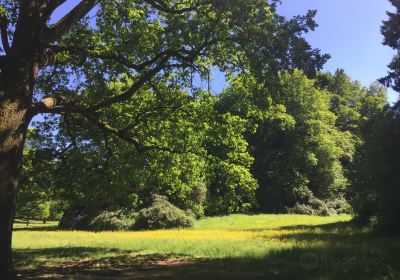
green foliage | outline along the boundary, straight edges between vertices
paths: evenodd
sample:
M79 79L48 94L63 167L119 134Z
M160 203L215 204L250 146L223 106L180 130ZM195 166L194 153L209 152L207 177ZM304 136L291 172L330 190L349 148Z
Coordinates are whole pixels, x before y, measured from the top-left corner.
M248 169L232 164L225 162L221 162L215 166L212 175L208 192L206 213L210 215L217 215L244 212L254 209L256 205L255 192L258 186L257 181L252 176Z
M313 196L325 199L344 191L347 185L340 159L345 153L343 142L348 138L335 128L336 117L330 110L330 93L316 88L313 80L309 80L300 70L292 73L281 73L280 82L275 88L263 89L256 86L247 78L246 84L250 84L250 90L256 89L259 95L264 94L264 98L267 102L267 108L257 108L256 104L252 105L254 112L249 111L258 127L256 133L248 136L252 152L255 159L252 169L254 176L258 179L260 186L257 194L260 205L263 210L275 212L284 212L287 207L293 207L296 202L305 203Z
M316 214L315 211L315 209L309 205L302 204L298 203L297 202L294 206L294 207L288 209L288 212L292 214L310 215L312 215Z
M315 209L300 212L314 212L318 214L331 214L337 211L347 213L351 211L348 204L342 201L346 199L349 182L347 177L357 143L361 141L359 125L380 110L386 102L386 90L376 83L365 89L357 82L353 82L342 70L338 70L334 75L319 73L315 79L310 79L300 71L296 70L292 72L281 72L272 85L270 81L260 82L258 74L246 73L230 76L231 87L225 89L217 105L217 109L222 112L228 112L248 122L247 129L243 132L249 145L249 151L254 160L250 168L252 175L258 180L257 199L262 211L283 212L297 205L309 207ZM309 202L313 199L324 201L324 206L312 207Z
M84 207L70 207L70 208L64 211L63 215L60 220L59 224L59 228L61 229L72 230L90 230L91 219L96 216L96 212L94 210L90 210Z
M276 76L279 71L298 68L312 76L320 69L328 57L310 46L301 35L316 27L314 11L289 20L277 14L277 1L251 0L229 0L219 1L185 0L178 4L167 1L161 6L147 1L139 3L132 1L101 1L91 19L85 18L60 39L59 43L72 49L89 51L63 51L57 53L57 65L41 69L35 85L35 98L39 99L44 96L59 97L60 93L77 93L70 96L74 103L86 108L134 89L128 99L95 110L95 122L84 114L67 114L60 117L46 116L45 121L36 125L53 156L48 160L58 172L49 175L57 189L56 196L71 205L84 205L103 209L118 208L139 209L150 202L151 195L156 193L168 196L172 203L199 216L206 212L217 214L247 211L256 205L254 197L257 183L249 170L253 161L245 134L255 128L254 124L239 116L218 110L219 96L214 96L195 80L206 81L213 66L231 76L243 71L260 74L257 78ZM9 23L15 24L16 3L8 2L5 8L10 14ZM131 140L129 144L124 143L115 135L115 130ZM175 8L182 8L183 12L170 12L161 8L165 5ZM199 182L204 183L205 188L197 189ZM260 62L267 67L260 69ZM35 170L42 173L41 166Z
M101 231L105 230L112 231L123 230L127 230L132 229L135 222L136 213L129 211L120 209L118 210L102 210L85 207L74 206L66 210L60 220L59 225L59 229L78 230Z
M398 26L400 25L400 0L389 0L395 8L395 12L387 12L388 18L387 20L383 21L383 24L381 28L381 32L384 37L383 44L390 47L399 53L395 54L392 60L388 66L389 70L388 75L380 80L383 84L387 86L391 86L395 91L400 92L400 34L398 30Z
M174 91L170 88L164 88L156 98L150 91L139 92L129 105L115 107L121 117L121 127L125 120L137 115L141 116L146 115L146 119L137 123L137 134L152 135L152 141L163 141L159 149L151 149L142 154L137 151L135 147L109 135L105 138L96 128L81 118L59 120L80 123L75 132L77 145L70 148L54 162L63 172L62 176L55 178L59 191L58 195L71 204L86 205L91 207L140 209L144 205L151 203L151 195L158 194L167 196L173 204L182 209L189 210L197 217L203 216L208 203L207 194L210 187L225 189L220 196L215 192L216 198L230 206L219 206L221 210L226 208L227 214L251 208L254 203L254 192L257 185L248 170L252 159L247 150L248 145L243 136L244 131L246 131L248 122L230 114L221 114L213 109L218 99L199 91L196 98L190 97L187 92ZM62 124L56 140L52 145L61 149L69 139L69 132L66 124ZM217 187L214 182L221 170L226 170L228 180L220 181ZM121 91L124 84L116 81L112 86L117 91ZM54 132L43 127L43 132L50 135ZM79 164L82 168L75 168Z
M400 165L400 150L397 148L400 140L400 111L398 105L392 108L387 107L380 113L370 119L363 127L364 144L358 147L352 178L352 203L360 223L365 224L371 222L380 230L386 231L388 233L400 233L400 228L398 222L400 218L399 214L400 210L398 202L400 198L400 179L399 175Z
M134 228L139 229L149 229L153 230L155 229L182 228L188 228L192 226L194 221L190 215L184 211L178 208L169 202L167 197L159 195L153 195L152 200L153 198L152 204L147 208L140 210L136 218Z
M206 171L208 175L206 177L208 185L206 213L210 215L217 215L235 213L248 211L256 207L255 192L258 186L257 182L253 177L249 170L254 158L248 153L248 144L244 136L250 125L248 120L232 114L216 111L209 131L205 139L205 147L209 155L209 164ZM216 102L216 109L220 105Z
M185 208L189 212L190 212L197 218L204 216L204 205L206 204L207 190L207 186L202 182L195 182L195 183L191 188L189 194L185 200L184 202L185 206Z
M48 160L52 157L52 151L46 147L46 142L36 129L30 129L28 133L28 138L24 153L24 160L22 174L20 181L20 186L18 190L18 195L16 211L16 217L21 219L30 220L36 219L45 222L49 220L58 220L61 216L66 203L59 199L56 194L55 176L57 172L57 165Z
M328 203L327 203L329 207L335 210L337 214L353 214L353 209L349 202L349 201L344 198L339 198L341 197L330 200Z
M352 137L357 141L360 135L359 130L360 124L380 110L387 102L387 90L382 86L377 83L373 83L369 88L362 87L360 83L352 81L349 76L346 75L343 69L338 69L334 74L328 73L320 73L317 78L317 86L330 92L331 93L330 110L337 116L336 123L336 127L340 129L340 131L348 131L352 133Z
M126 213L120 209L116 211L104 211L99 214L90 220L90 229L95 231L114 230L112 231L121 230L128 230L132 228L135 222L136 213Z
M334 74L318 72L329 57L312 48L302 36L317 26L314 20L315 10L289 20L277 14L277 1L252 0L248 1L212 1L184 0L173 8L195 6L195 10L171 13L147 2L140 3L129 1L102 1L91 19L84 19L58 42L79 49L89 48L89 52L62 51L58 54L56 66L43 69L37 79L36 95L58 96L58 92L79 92L72 98L74 103L88 108L110 98L121 97L134 90L124 102L112 102L107 106L95 108L94 120L86 114L66 114L59 117L46 116L44 122L35 124L35 135L29 135L19 203L47 217L52 210L85 205L86 210L74 212L78 216L65 223L84 228L92 221L97 228L114 228L105 221L119 219L118 214L92 212L86 209L126 209L136 211L152 203L152 194L165 195L172 204L196 217L260 210L270 212L283 212L293 207L318 214L347 213L351 210L346 202L349 183L348 176L356 145L363 141L359 125L378 112L386 101L386 91L376 83L368 89L353 81L340 69ZM213 95L202 86L213 66L224 72L230 84L221 95ZM9 3L3 8L10 14L14 6ZM23 201L35 201L32 207ZM154 215L156 207L145 215ZM18 213L28 212L21 207Z
M338 214L338 213L330 204L330 202L326 203L325 202L321 200L316 198L312 198L308 203L301 203L297 202L293 207L287 209L289 213L307 215L315 215L326 216L330 216Z

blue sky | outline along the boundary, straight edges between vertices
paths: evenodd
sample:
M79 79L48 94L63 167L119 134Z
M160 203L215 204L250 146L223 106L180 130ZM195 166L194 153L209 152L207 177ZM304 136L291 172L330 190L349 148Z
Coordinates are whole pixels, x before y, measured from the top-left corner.
M382 45L383 37L380 33L380 28L382 21L387 18L386 11L393 11L393 7L388 0L283 0L283 4L279 9L279 13L287 17L291 17L300 14L304 14L310 9L316 9L318 12L316 18L316 22L320 25L315 31L307 34L306 37L313 47L321 49L324 53L329 53L332 57L325 66L323 70L332 72L339 68L343 68L352 79L359 80L363 85L367 86L379 78L385 75L387 71L387 65L396 51ZM389 90L389 101L394 102L397 98L397 93Z
M316 31L306 34L306 37L313 47L321 49L325 53L329 53L332 57L324 67L324 71L329 71L333 72L338 68L343 68L352 79L360 81L363 85L367 86L386 74L387 70L387 65L390 61L394 53L393 50L381 44L383 38L380 32L380 28L382 20L386 19L386 10L394 10L388 0L282 0L283 4L279 8L279 13L289 18L295 15L304 14L311 9L316 9L318 12L316 17L316 21L319 25ZM225 79L221 73L215 72L212 84L212 88L215 92L219 92L225 83ZM56 19L80 1L75 0L73 1L67 1L56 13L53 18ZM397 98L398 94L390 90L389 93L389 101L394 102Z

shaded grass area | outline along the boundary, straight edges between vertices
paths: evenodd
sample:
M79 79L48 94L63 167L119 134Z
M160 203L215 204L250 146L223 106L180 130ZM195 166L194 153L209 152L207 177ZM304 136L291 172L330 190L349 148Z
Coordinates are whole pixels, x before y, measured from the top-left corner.
M218 279L400 279L400 239L377 236L365 229L357 229L347 222L351 217L322 218L317 222L314 217L287 215L281 215L282 223L277 222L275 215L244 216L240 214L237 220L247 220L235 226L231 223L235 216L213 218L219 221L219 229L215 228L215 222L212 218L207 222L201 221L191 230L178 230L146 232L101 232L103 233L47 231L17 231L14 238L14 248L16 264L23 279ZM261 219L272 220L277 223L256 224ZM291 226L288 220L293 219Z
M14 221L14 223L13 227L14 231L21 231L19 230L28 231L49 231L58 230L57 225L58 227L58 222L53 221L49 221L45 223L41 221L29 221L29 224L25 221L18 219Z

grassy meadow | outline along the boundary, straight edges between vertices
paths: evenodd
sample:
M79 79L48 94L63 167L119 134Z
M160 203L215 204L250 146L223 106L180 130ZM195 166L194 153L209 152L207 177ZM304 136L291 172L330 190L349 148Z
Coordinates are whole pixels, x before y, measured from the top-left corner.
M16 223L13 241L14 256L19 275L24 279L190 279L400 279L400 240L395 238L381 237L373 234L367 229L357 229L350 224L351 217L346 215L326 217L299 215L232 215L223 217L205 218L197 222L192 229L125 232L101 232L63 231L57 230L56 223L35 223L27 227L22 223Z

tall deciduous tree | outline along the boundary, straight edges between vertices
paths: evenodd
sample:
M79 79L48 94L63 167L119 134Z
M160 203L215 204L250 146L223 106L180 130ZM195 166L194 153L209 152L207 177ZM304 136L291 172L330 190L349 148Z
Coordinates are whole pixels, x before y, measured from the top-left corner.
M354 167L351 174L352 184L351 191L352 199L351 201L355 211L358 222L363 225L372 225L378 230L387 234L400 235L400 227L398 221L400 217L400 209L398 201L400 198L400 177L398 171L400 167L400 151L397 146L400 140L400 114L399 105L391 107L387 106L373 116L361 127L364 143L358 146L355 156Z
M194 72L207 77L209 66L214 65L231 70L246 64L245 57L255 58L257 53L263 51L263 57L270 57L266 63L279 60L289 68L300 63L308 64L308 58L319 56L319 50L313 51L300 35L310 19L298 17L288 22L275 14L276 0L129 0L81 0L59 20L50 21L55 10L68 1L64 0L23 0L19 1L1 0L0 25L2 48L0 60L0 272L2 279L14 279L11 245L13 216L23 149L29 123L34 116L41 113L69 115L77 114L95 125L106 135L114 135L130 143L141 153L151 149L174 150L165 146L162 137L157 138L152 135L138 135L135 130L135 122L140 116L132 116L124 122L116 104L127 103L139 90L148 89L156 96L160 84L190 88ZM268 53L272 46L280 47L287 37L292 38L287 44L292 45L274 59L273 52ZM122 93L109 87L110 82L126 79L131 81ZM303 55L300 62L290 63L299 52ZM85 17L91 11L91 17Z

